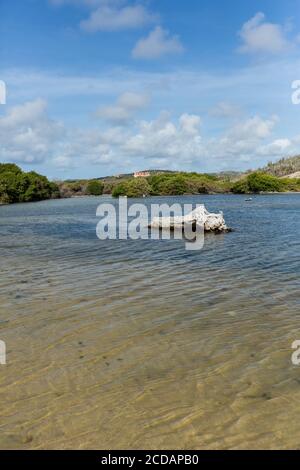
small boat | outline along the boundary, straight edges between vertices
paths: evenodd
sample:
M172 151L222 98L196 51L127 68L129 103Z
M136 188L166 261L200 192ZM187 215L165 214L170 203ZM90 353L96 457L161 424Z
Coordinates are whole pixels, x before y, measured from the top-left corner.
M245 199L245 202L251 202L254 200L252 198L249 198Z

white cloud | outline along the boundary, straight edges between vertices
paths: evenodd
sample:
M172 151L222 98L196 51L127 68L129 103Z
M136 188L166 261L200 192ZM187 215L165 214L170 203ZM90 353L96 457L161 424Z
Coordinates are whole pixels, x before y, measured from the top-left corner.
M47 106L46 102L42 100L36 100L11 108L4 117L0 118L0 139L1 143L0 156L0 160L28 163L38 163L44 161L49 155L55 144L56 139L59 140L65 132L62 124L48 118L46 110Z
M273 116L269 119L265 120L259 116L255 116L250 118L243 122L237 124L229 131L229 137L237 141L243 140L247 140L251 138L255 140L264 139L269 137L274 127L279 120L278 116Z
M180 129L183 133L187 135L194 136L198 134L201 123L201 118L198 116L185 113L185 114L181 115L180 120L179 118Z
M243 42L242 46L238 49L241 53L248 53L277 54L286 51L291 45L286 37L286 32L283 25L270 23L265 20L265 14L260 12L243 25L239 35Z
M13 93L14 98L22 99L26 95L31 97L31 101L12 108L2 108L6 113L0 120L0 160L30 163L44 163L58 169L85 168L87 172L90 165L102 165L106 175L143 167L178 168L202 171L212 171L224 168L243 169L245 165L253 167L262 166L267 160L300 152L300 137L292 137L297 133L297 108L290 105L286 93L290 93L290 86L283 94L279 93L281 82L292 83L287 77L293 77L295 68L281 62L261 64L234 75L216 76L194 71L181 70L168 74L121 71L115 71L100 77L68 76L13 71L4 77ZM197 109L210 110L213 101L221 103L223 96L228 96L228 103L239 101L245 110L250 108L254 116L247 118L240 115L239 120L218 122L216 126L209 115L203 126ZM36 95L57 98L72 96L75 109L65 113L68 126L48 117L47 104L44 100L33 99ZM148 93L128 93L123 90L148 90L157 100L152 103L150 113L157 112L162 108L171 109L179 118L173 119L169 113L163 113L156 119L137 120L138 114L147 105ZM109 122L109 126L101 122L94 121L92 130L89 117L97 99L101 102L109 96L113 97L119 95L110 107L117 113L112 116L105 115L105 109L98 110L99 116ZM264 117L266 109L273 110L280 109L284 118L280 127L277 116ZM82 101L87 95L89 103L86 116L82 115ZM158 86L164 79L170 85L166 88ZM184 109L193 109L194 113L183 113ZM120 109L125 113L122 120L118 114ZM227 111L227 106L221 106L221 110Z
M57 169L66 170L74 168L74 163L73 159L68 156L64 155L60 155L56 157L55 156L52 160L52 163Z
M254 116L238 123L231 127L220 137L216 137L211 140L209 147L210 154L218 159L222 159L226 165L231 165L232 167L236 167L240 166L241 162L251 162L255 167L255 160L259 157L258 149L266 140L272 136L272 132L279 121L278 116L273 116L268 119L264 119L259 116Z
M117 31L131 29L136 29L159 20L159 15L150 12L144 4L140 2L136 2L133 4L128 0L50 0L50 3L55 6L71 5L76 6L86 6L90 11L89 17L80 22L80 28L87 32L93 33L99 31Z
M32 125L41 120L45 115L47 104L44 100L38 99L37 100L13 107L4 117L0 119L0 124L2 129L13 129L17 126L21 126L25 124L27 126Z
M104 119L115 124L126 125L134 117L135 113L143 109L148 105L149 101L149 94L142 94L127 92L122 94L114 105L99 108L96 113L96 116Z
M257 149L257 153L260 155L265 156L278 157L282 157L289 154L290 152L293 153L294 144L291 140L287 139L277 139L272 142L266 145L262 146ZM295 148L295 152L296 154L296 150Z
M274 139L273 132L280 119L275 116L265 119L259 116L254 116L229 127L222 134L208 137L202 133L202 120L199 115L183 113L175 121L168 112L161 112L157 119L138 121L134 127L113 126L106 129L99 128L91 129L67 128L60 123L48 117L46 103L40 99L10 109L5 116L0 119L1 161L10 161L29 164L46 162L58 171L65 171L90 165L105 165L105 172L120 170L144 166L171 168L194 169L201 171L226 168L239 168L246 163L253 167L260 165L263 157L268 159L295 153L300 146L300 137ZM118 102L134 109L143 103L137 95L126 93L119 97Z
M142 5L135 5L119 6L106 4L100 5L100 7L93 11L88 19L82 21L80 24L81 29L88 32L107 31L115 31L139 28L156 20L157 16L151 13Z
M73 131L71 141L65 149L65 155L80 165L89 163L95 165L103 165L107 168L119 169L124 168L129 171L128 165L134 168L143 166L155 168L184 169L191 169L201 171L212 171L213 167L217 171L224 168L239 169L246 164L254 168L262 164L262 157L267 160L295 153L299 150L300 140L299 136L292 139L272 139L275 126L279 122L277 117L272 116L268 119L264 119L258 116L246 119L238 124L230 127L222 134L212 137L207 137L202 133L200 116L187 114L182 114L177 120L173 120L168 112L161 112L157 119L149 121L144 120L136 123L136 128L113 127L106 130L96 129L92 131Z
M184 49L182 45L178 36L171 36L168 31L163 29L158 25L148 36L148 37L140 39L137 43L132 52L133 58L138 59L157 59L166 55L171 54L178 54L183 53Z
M169 113L163 112L155 121L142 121L139 125L139 130L137 134L131 136L125 143L122 148L123 152L132 157L142 156L147 159L157 161L157 159L167 159L170 165L174 164L178 159L178 163L182 163L195 160L203 155L204 149L204 145L199 131L200 117L184 114L179 118L178 123L174 123L170 118Z
M254 159L257 155L257 150L271 134L278 120L275 116L265 120L258 116L248 119L230 128L222 136L211 138L205 138L200 131L201 118L195 115L183 114L179 119L177 124L172 121L168 113L162 113L155 121L142 121L139 126L139 132L128 139L121 148L121 152L131 156L143 156L148 159L167 159L171 165L177 161L179 166L193 162L208 167L212 159L222 160L228 164L235 165L242 161Z

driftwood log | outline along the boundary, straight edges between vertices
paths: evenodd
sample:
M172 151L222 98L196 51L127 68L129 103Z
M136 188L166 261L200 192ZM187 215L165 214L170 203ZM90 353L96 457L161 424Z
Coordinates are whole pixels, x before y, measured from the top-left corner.
M227 226L225 222L224 216L222 212L216 214L208 212L204 205L201 205L187 215L178 217L174 216L162 217L157 217L153 218L148 228L160 229L161 230L167 229L172 230L178 230L183 229L187 225L191 225L195 228L197 225L203 227L205 232L220 233L224 233L232 231Z

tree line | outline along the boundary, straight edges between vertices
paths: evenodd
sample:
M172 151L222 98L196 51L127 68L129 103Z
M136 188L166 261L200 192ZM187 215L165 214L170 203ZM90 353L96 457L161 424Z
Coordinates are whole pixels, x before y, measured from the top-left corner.
M114 197L126 196L132 198L139 198L145 196L178 196L188 194L222 194L226 193L243 194L295 191L300 193L300 179L274 176L269 172L260 170L243 175L233 176L178 172L166 172L153 174L146 178L136 178L128 176L120 178L112 177L101 180L82 180L55 182L49 181L46 177L34 172L25 173L16 164L0 164L0 203L4 204L20 202L30 202L62 197L62 198L88 195L97 196L104 194L110 194Z

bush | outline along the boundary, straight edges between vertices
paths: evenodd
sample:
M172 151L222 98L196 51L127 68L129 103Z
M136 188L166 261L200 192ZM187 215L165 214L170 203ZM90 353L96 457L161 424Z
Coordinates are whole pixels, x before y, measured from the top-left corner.
M284 181L278 178L265 173L259 172L254 172L245 179L239 181L234 184L232 188L232 193L242 194L249 193L272 192L281 192L286 189L286 185Z
M287 191L291 191L300 192L300 179L295 179L285 178L281 180L283 184L284 184Z
M163 195L173 195L171 196L179 195L183 195L188 192L188 187L185 179L183 176L179 175L179 176L172 177L167 179L163 181L158 185L159 193Z
M284 183L279 179L273 176L264 173L256 172L249 175L247 179L250 191L254 193L265 192L279 192L284 191Z
M248 184L248 180L247 179L243 179L233 184L231 191L236 194L246 194L251 192Z
M103 193L104 186L102 182L95 180L93 180L89 182L87 186L86 191L88 195L99 196L101 196Z
M1 164L0 162L0 174L7 173L17 174L21 175L23 173L21 169L15 164L7 163Z
M143 178L138 178L136 179L132 179L125 182L119 184L114 188L112 193L113 197L126 196L132 198L139 198L145 196L151 195L152 189L147 179Z
M112 189L112 196L116 198L127 195L127 187L126 183L121 183L117 185Z
M54 183L49 182L47 178L35 172L23 173L20 168L13 164L0 164L0 202L5 203L28 202L49 199L55 197L59 197L59 191L58 186Z

